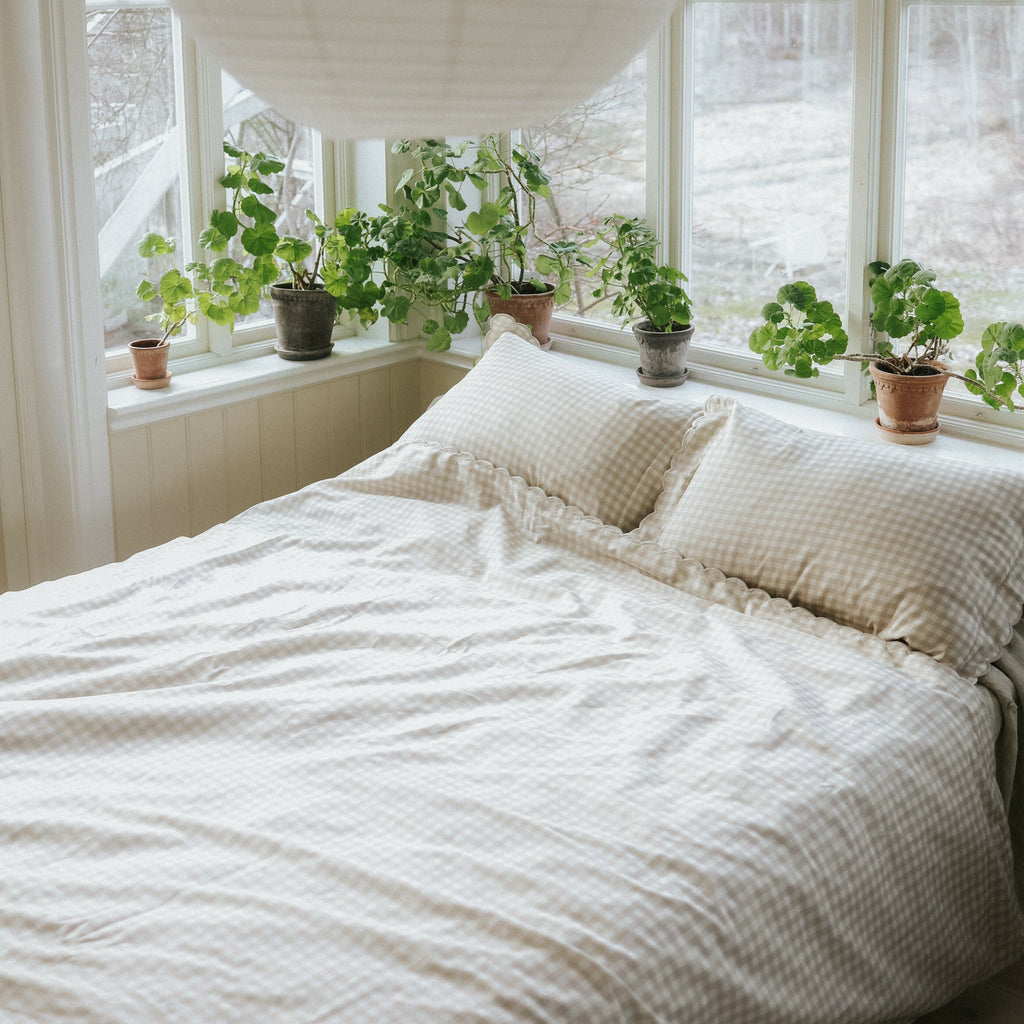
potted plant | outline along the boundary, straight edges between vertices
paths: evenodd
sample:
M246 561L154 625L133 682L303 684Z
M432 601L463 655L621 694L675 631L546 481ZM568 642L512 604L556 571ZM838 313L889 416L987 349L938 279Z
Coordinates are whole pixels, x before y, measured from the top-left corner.
M211 254L226 253L235 237L245 256L239 261L226 254L209 262L201 260L186 267L209 286L211 293L221 297L234 318L257 311L261 294L265 289L272 300L278 333L277 353L287 360L310 360L328 357L333 347L331 336L339 309L352 313L366 326L376 321L386 285L373 281L374 271L385 251L375 239L373 220L355 209L342 210L329 226L313 210L304 212L311 225L311 240L277 233L275 211L262 200L274 191L266 178L283 170L285 163L262 153L250 154L226 142L224 151L233 162L219 182L232 193L230 210L214 211L199 240L201 247ZM287 268L288 278L278 281L282 266Z
M550 345L550 321L554 306L569 299L576 268L589 263L578 239L545 241L536 234L537 201L551 199L550 179L540 166L537 155L522 145L514 145L506 154L495 135L452 145L442 140L398 141L392 150L410 155L417 163L405 172L397 188L402 203L385 209L384 235L392 284L414 304L441 309L441 320L429 319L424 328L431 348L448 348L453 334L467 327L469 308L481 326L494 313L507 313L529 326L542 348ZM469 207L460 187L469 181L483 196L479 208L466 214L463 223L452 223L447 208L463 213Z
M748 341L750 349L761 356L764 363L771 370L783 370L787 374L801 378L815 377L819 375L818 365L824 365L845 353L848 337L842 325L842 320L829 301L818 299L814 288L808 282L798 281L783 286L778 290L775 301L766 304L761 311L763 322L750 335Z
M1024 383L1020 360L1024 351L1024 327L1019 337L1009 324L990 325L975 371L959 375L942 359L949 354L949 343L964 331L959 301L952 293L935 288L936 274L910 258L891 265L881 260L869 264L868 277L873 303L871 322L872 353L847 353L847 335L830 303L818 301L813 287L803 280L781 288L775 301L762 308L763 323L751 333L748 343L770 369L780 369L799 377L817 376L817 366L839 359L868 363L880 409L876 423L883 438L900 444L922 444L933 440L939 429L937 414L945 386L950 376L963 380L972 391L997 407L1014 408L1008 397ZM893 341L904 342L898 351ZM888 336L879 340L878 331Z
M633 326L640 354L639 380L648 386L667 387L682 384L688 375L686 355L693 332L691 301L682 285L687 279L680 271L657 260L658 238L643 219L614 215L605 219L601 238L608 250L596 263L592 272L600 277L601 284L593 295L600 297L612 292L612 312Z
M1015 410L1014 396L1024 398L1024 323L1000 321L988 325L983 332L980 351L976 354L975 367L967 369L965 376L967 388L995 409L1005 408L1011 411Z
M161 305L160 311L146 315L147 320L156 320L162 333L160 337L132 340L128 346L134 369L132 380L136 387L147 390L160 389L168 386L172 375L168 370L169 340L179 333L186 323L194 322L198 311L198 295L192 280L173 266L163 271L154 281L148 277L141 280L136 291L139 298L147 304L159 298ZM145 259L166 262L164 258L172 255L176 249L176 242L155 232L149 232L138 244L138 253Z

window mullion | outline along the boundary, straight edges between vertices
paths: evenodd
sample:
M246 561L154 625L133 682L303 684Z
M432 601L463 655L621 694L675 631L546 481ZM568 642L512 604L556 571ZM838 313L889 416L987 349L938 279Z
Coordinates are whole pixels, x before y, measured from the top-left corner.
M197 239L213 208L223 208L226 194L218 182L223 173L223 120L220 70L197 47L174 16L175 60L180 72L177 76L177 99L180 153L183 229L182 252L185 262L198 258ZM228 329L201 318L196 326L197 339L217 355L228 355L231 351L231 336Z
M854 0L854 74L851 158L846 320L851 349L864 352L870 344L870 296L867 286L865 268L882 250L881 223L889 218L881 215L882 204L890 211L892 206L894 168L891 162L891 147L894 141L886 97L887 63L885 0ZM869 398L870 385L859 363L845 364L845 397L850 404L860 405Z
M693 88L692 65L692 31L687 30L692 23L692 5L684 0L678 4L670 19L648 46L647 57L648 64L647 197L647 219L663 242L663 259L689 274L692 185L692 98Z

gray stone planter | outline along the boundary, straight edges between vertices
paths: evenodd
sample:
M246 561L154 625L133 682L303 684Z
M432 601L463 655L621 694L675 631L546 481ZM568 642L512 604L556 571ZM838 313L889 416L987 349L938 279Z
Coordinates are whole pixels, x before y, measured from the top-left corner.
M281 358L300 361L324 358L331 353L333 346L331 338L337 314L337 307L335 298L321 287L310 289L295 289L289 284L272 285L269 290L273 306L278 338L275 350Z
M678 386L686 380L689 371L686 365L687 350L694 331L692 324L682 329L668 332L654 330L648 319L632 325L637 339L641 364L637 371L638 378L645 385L659 387Z

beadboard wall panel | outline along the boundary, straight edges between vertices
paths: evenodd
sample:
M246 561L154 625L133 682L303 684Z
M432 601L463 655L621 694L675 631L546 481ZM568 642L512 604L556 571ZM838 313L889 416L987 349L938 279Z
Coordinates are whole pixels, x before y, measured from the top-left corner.
M460 380L464 377L469 369L444 363L425 360L421 360L420 364L419 385L419 408L421 413L426 410L432 400L445 393Z
M110 447L113 482L116 552L118 559L181 535L195 535L263 500L285 494L320 479L336 475L392 443L419 414L422 403L421 362L411 361L111 434Z

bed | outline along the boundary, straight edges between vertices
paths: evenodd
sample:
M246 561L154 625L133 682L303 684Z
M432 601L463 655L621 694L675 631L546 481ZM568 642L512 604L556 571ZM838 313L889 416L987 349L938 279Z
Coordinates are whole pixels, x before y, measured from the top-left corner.
M1024 676L1024 641L1017 629L1024 589L1024 477L799 431L727 399L671 400L589 375L509 334L390 448L343 475L259 506L193 539L182 538L109 567L0 597L0 1020L7 1024L305 1024L424 1022L755 1022L824 1024L911 1020L1023 955L1024 932L1015 867L1018 696Z

